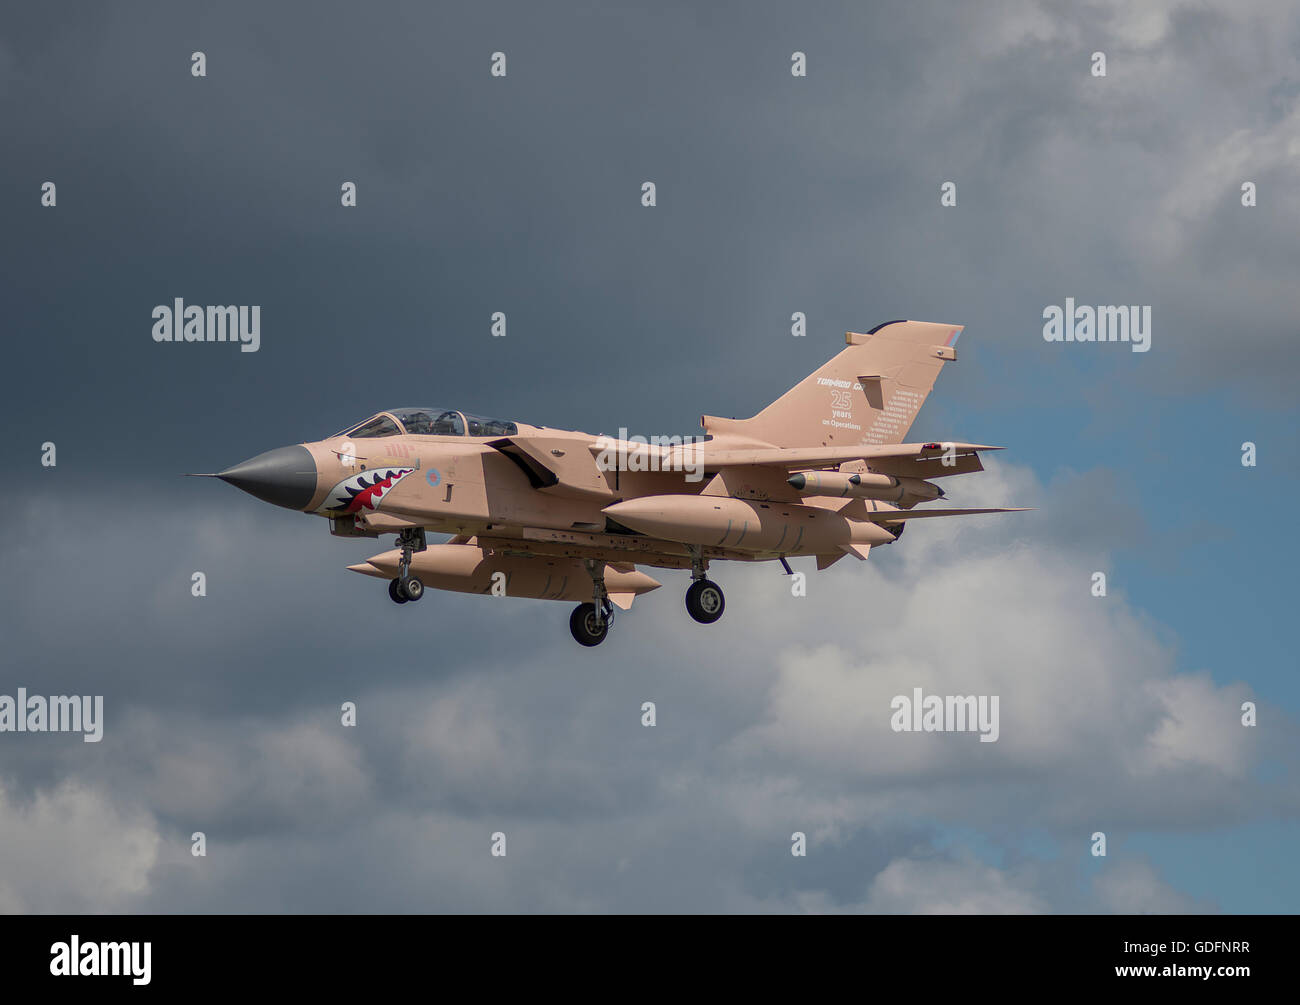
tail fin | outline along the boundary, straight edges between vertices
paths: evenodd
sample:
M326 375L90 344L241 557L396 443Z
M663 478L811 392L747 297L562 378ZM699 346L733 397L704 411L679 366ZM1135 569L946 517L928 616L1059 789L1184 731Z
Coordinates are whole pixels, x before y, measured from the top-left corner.
M847 446L861 444L901 444L945 361L956 361L955 345L963 326L895 320L876 327L867 333L846 333L848 347L752 418L741 420L702 416L702 425L709 434L733 436L777 446Z

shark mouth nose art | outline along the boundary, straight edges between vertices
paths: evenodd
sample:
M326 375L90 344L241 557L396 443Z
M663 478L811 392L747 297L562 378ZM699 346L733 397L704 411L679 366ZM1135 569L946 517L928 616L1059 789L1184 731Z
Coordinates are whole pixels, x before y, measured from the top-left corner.
M376 511L379 504L389 491L415 469L410 467L379 467L359 472L341 481L328 492L318 512L333 514L351 514Z

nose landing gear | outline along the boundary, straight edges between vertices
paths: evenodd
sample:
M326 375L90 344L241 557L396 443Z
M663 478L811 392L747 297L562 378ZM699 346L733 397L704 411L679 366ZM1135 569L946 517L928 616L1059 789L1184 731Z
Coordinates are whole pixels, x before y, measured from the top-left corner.
M422 581L415 577L408 576L404 584L401 579L394 579L390 581L388 589L389 596L395 603L402 604L417 601L424 595L424 587Z
M423 528L408 528L399 533L397 543L401 551L398 577L390 582L388 591L391 599L398 604L417 601L424 595L424 585L420 580L410 574L410 561L413 553L427 550L426 538Z
M613 607L609 599L604 580L604 563L585 559L584 565L593 582L593 602L579 604L572 612L570 618L570 629L575 641L586 647L598 646L606 637L613 620Z

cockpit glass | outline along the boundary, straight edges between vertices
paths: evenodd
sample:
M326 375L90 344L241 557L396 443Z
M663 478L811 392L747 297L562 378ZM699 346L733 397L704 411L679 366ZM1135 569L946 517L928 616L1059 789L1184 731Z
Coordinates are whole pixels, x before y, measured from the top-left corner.
M427 435L434 434L436 422L437 411L411 408L394 410L392 414L396 416L408 434Z
M464 422L459 412L453 411L443 411L434 422L432 431L434 435L451 436L465 436L465 429Z
M466 413L465 417L468 424L470 436L508 436L517 435L518 431L517 425L513 422L496 419L492 419Z
M393 420L383 415L378 415L364 422L343 434L352 438L373 438L400 435L401 431Z
M514 422L488 418L454 410L426 407L422 408L400 408L390 410L390 414L396 417L407 433L421 435L493 437L516 435L519 429Z

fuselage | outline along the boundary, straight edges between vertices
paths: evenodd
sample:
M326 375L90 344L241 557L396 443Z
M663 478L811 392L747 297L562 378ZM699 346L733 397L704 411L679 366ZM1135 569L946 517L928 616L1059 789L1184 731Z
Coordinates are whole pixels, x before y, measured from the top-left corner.
M688 568L693 552L712 558L749 561L822 554L848 544L876 545L892 542L897 536L874 522L853 520L847 512L854 500L798 495L782 477L745 487L748 498L732 498L733 485L720 493L705 460L710 444L674 449L646 443L519 423L497 424L511 435L407 433L397 411L380 414L345 433L273 451L222 473L221 477L273 502L330 519L332 533L341 536L372 536L417 527L524 554L598 558L672 568ZM273 466L272 460L292 468L298 485L296 495L271 497L256 484L241 484L241 469ZM391 421L387 435L354 435L382 417Z

